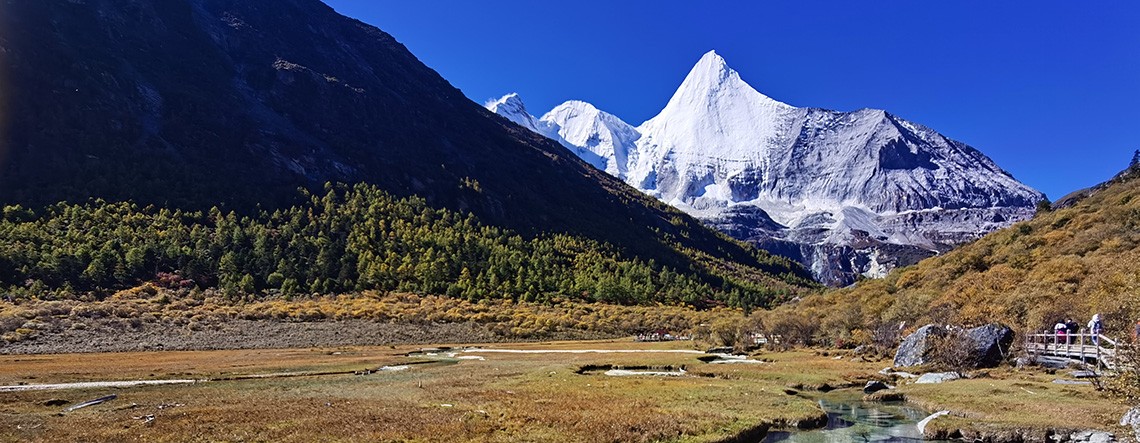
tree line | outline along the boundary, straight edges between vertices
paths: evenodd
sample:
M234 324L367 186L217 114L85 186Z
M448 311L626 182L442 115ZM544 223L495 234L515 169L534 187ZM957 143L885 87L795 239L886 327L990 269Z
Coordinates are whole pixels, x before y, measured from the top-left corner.
M699 306L723 305L752 308L791 298L807 284L791 270L778 276L732 264L716 263L695 251L681 251L693 259L690 269L675 269L641 257L631 257L611 245L586 238L554 233L525 238L511 231L483 224L474 215L430 207L422 198L396 198L371 185L326 184L323 195L303 190L301 202L289 208L244 215L219 210L191 211L95 200L83 204L61 203L34 210L19 206L5 206L0 223L0 288L9 299L99 297L149 281L172 287L218 288L236 301L374 290L432 294L476 300L487 298L535 302L566 299L624 304L672 303ZM787 267L786 259L757 254L766 270Z

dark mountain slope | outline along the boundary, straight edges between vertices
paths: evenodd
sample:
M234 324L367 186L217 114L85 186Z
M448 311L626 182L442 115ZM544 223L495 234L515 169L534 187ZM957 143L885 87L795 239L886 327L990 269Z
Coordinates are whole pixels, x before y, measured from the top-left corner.
M486 222L526 233L565 232L611 243L628 252L685 269L693 265L691 250L773 273L805 274L784 260L759 255L704 228L690 218L655 201L581 162L559 145L483 110L378 28L344 17L316 0L10 0L0 4L0 102L7 111L3 119L0 201L36 206L61 200L78 201L94 197L200 210L215 205L241 210L292 205L298 185L312 188L327 181L368 182L399 196L420 195L433 206L470 211Z

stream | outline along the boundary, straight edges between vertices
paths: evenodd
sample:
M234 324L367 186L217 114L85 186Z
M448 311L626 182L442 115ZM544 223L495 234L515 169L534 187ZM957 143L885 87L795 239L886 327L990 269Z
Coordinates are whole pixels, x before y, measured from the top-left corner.
M799 431L771 431L762 442L767 443L781 442L792 443L883 442L891 443L906 442L936 442L924 440L916 425L920 421L930 415L930 412L899 402L883 403L861 401L862 392L846 390L823 394L819 399L820 406L828 413L828 424L822 429Z

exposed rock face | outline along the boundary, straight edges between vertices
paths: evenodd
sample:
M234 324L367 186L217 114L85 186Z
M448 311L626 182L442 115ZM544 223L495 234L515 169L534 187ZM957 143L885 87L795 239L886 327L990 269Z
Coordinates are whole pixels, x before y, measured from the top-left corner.
M940 325L927 325L920 328L905 338L900 345L894 358L894 366L899 367L905 367L916 366L930 363L929 354L933 347L935 338L944 336L947 332L946 328Z
M1014 339L1014 333L1012 329L1000 324L990 324L965 331L965 336L975 344L976 367L995 367L1001 364L1006 358L1011 345Z
M1015 335L1012 329L1000 324L991 324L963 331L939 325L928 325L924 326L905 338L898 348L893 364L898 367L916 366L931 363L930 353L934 348L934 338L942 337L952 333L964 340L968 341L973 355L971 361L972 366L978 368L998 366L1006 357Z

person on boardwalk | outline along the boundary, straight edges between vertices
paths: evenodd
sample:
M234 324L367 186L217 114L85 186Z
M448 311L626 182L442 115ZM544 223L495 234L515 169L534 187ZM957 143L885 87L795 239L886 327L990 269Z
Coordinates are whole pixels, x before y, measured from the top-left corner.
M1092 336L1092 340L1094 345L1099 345L1099 336L1102 331L1102 324L1100 314L1094 314L1087 326L1089 332Z
M1079 331L1079 325L1071 318L1067 318L1064 322L1066 326L1067 343L1071 345L1074 341L1074 337Z
M1060 343L1066 343L1066 335L1067 327L1064 321L1059 321L1054 325L1055 339L1055 344Z

